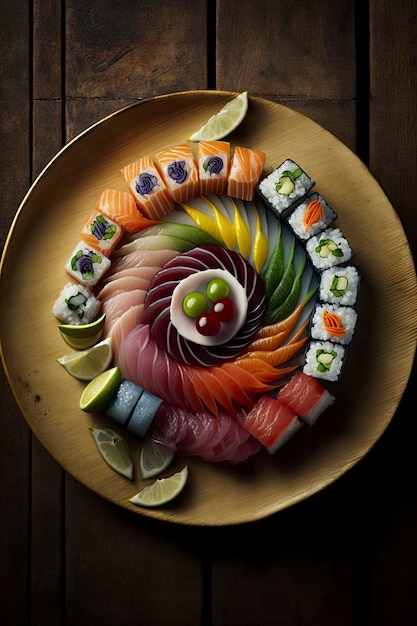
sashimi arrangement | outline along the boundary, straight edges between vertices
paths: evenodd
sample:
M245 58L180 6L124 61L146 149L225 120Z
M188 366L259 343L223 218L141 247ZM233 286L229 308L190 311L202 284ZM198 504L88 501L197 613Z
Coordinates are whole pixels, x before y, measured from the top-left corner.
M188 143L142 157L120 169L129 190L104 189L80 233L80 239L64 265L73 282L66 284L52 309L60 323L84 325L105 314L103 336L112 338L113 360L123 373L119 388L104 413L141 438L146 436L184 456L198 456L209 462L240 463L265 449L272 455L305 424L311 426L335 400L324 384L338 381L357 320L356 305L361 272L350 263L353 254L345 235L332 224L338 216L319 193L312 192L315 182L296 162L289 158L261 180L265 153L236 145L232 156L228 141L199 142L196 157Z

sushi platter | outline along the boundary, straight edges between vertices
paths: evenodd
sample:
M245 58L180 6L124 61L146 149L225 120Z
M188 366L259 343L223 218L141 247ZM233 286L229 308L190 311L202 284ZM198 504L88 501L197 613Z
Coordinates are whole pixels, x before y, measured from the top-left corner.
M7 238L1 269L1 354L9 381L23 415L34 434L62 468L92 491L133 513L185 525L214 526L252 522L278 512L319 492L354 466L381 437L394 416L409 377L417 343L417 295L415 270L408 242L396 212L376 180L356 155L333 135L307 117L277 103L251 96L245 121L226 139L235 151L251 149L261 160L262 176L257 192L258 207L267 205L275 216L272 221L285 221L286 240L297 239L296 256L302 249L309 258L301 277L301 294L318 291L318 305L309 308L310 338L304 357L304 373L315 376L317 372L316 354L333 355L334 368L323 364L319 378L326 386L331 400L317 423L307 423L282 448L267 447L239 463L209 462L197 456L176 457L167 475L189 465L189 481L181 496L164 507L151 509L135 507L128 500L145 485L137 470L142 438L121 427L132 452L136 467L133 482L116 475L102 461L87 429L116 426L107 415L80 411L79 400L85 384L69 376L56 361L66 350L51 309L71 273L77 278L75 259L92 234L88 225L97 219L97 199L108 206L107 190L124 195L142 155L158 154L162 164L171 160L170 146L185 146L184 159L193 160L192 151L197 147L186 139L235 94L217 91L190 91L159 96L138 102L99 121L69 143L52 160L36 180L21 203ZM273 190L288 182L288 171L304 188L298 204L289 211L286 195L276 198ZM299 225L307 210L314 211L318 203L323 211L320 230L303 240ZM331 323L340 318L348 331L342 340L330 341L322 322L326 315ZM205 368L222 349L208 344L188 357L192 366L209 355ZM330 252L346 261L344 276L338 276L329 257ZM233 268L241 268L237 253L224 251L219 257ZM158 386L167 404L172 396L173 377ZM110 269L109 238L103 241L103 272ZM222 287L223 273L210 265L207 276ZM122 238L120 221L110 215L111 236ZM209 233L200 256L205 260L212 252ZM197 214L202 202L198 200L186 207L189 215ZM355 293L344 293L348 281L356 287ZM236 291L240 293L240 269L236 269ZM167 266L177 271L168 251ZM235 203L246 215L249 205ZM266 311L266 319L274 320L274 311ZM184 402L193 408L188 390ZM80 228L88 221L80 240ZM206 193L219 193L215 186ZM253 251L252 266L258 263ZM263 411L276 409L262 405Z

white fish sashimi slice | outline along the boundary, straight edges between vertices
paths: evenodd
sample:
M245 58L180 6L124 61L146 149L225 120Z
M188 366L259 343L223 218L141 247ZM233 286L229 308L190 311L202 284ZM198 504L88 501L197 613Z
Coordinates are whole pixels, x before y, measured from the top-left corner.
M112 325L108 324L108 330L107 327L107 319L106 317L105 330L106 336L111 335L112 339L112 344L114 353L118 353L121 345L124 340L140 321L144 308L144 304L139 304L130 308L117 319L115 319Z
M123 292L115 295L102 303L102 313L106 314L106 322L107 328L112 328L116 320L117 320L128 310L132 307L143 304L147 293L145 290L134 290L130 292Z
M178 251L169 249L164 249L160 250L140 250L119 256L112 264L105 277L111 276L127 268L132 268L156 266L162 268L166 263L180 254Z
M141 266L137 267L133 266L118 271L111 275L106 275L106 279L103 284L108 284L106 283L112 282L121 278L126 278L130 277L137 278L143 278L147 280L151 280L156 273L162 268L158 266Z
M177 247L177 242L175 238L168 235L161 234L157 235L150 235L139 237L129 242L124 244L113 253L113 258L117 258L121 256L125 256L140 251L154 251L167 250L176 251Z
M147 291L149 289L150 279L147 279L142 276L123 276L107 283L99 292L97 297L102 301L107 300L115 295L132 290L139 289Z

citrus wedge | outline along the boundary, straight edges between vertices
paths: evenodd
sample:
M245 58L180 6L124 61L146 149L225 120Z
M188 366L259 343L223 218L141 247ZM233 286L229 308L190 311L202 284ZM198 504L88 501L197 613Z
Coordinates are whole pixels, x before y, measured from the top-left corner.
M156 507L167 503L180 494L188 480L188 466L185 466L182 470L168 477L158 479L153 483L128 500L133 504L146 507Z
M141 476L145 479L156 476L166 469L171 463L175 455L175 450L172 448L159 443L154 440L151 435L147 435L143 441L139 459Z
M104 314L92 323L81 325L74 325L62 324L58 325L58 328L64 341L71 347L76 350L84 350L93 346L102 338L104 323L105 323L106 315Z
M88 383L83 392L80 399L80 409L86 412L97 412L104 411L107 406L116 393L121 380L121 372L120 367L117 366L105 371L94 378Z
M201 128L189 137L189 141L214 141L222 139L228 135L242 122L246 115L248 107L248 96L246 91L240 94L232 100L227 103L222 109L210 117Z
M113 356L112 343L111 336L93 346L83 351L75 351L65 355L56 361L63 366L70 375L80 380L86 381L90 381L103 372L110 366Z
M133 463L129 447L125 439L120 435L111 429L107 428L91 427L89 429L93 436L94 440L101 455L108 465L115 471L131 480L133 476Z

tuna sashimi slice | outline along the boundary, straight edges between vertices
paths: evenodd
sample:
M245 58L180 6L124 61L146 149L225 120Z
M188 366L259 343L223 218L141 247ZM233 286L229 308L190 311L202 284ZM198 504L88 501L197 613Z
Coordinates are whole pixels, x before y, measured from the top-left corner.
M243 427L249 431L261 444L265 446L270 453L274 453L281 447L301 428L303 424L294 411L289 407L285 405L277 399L265 394L259 399L257 403L246 415L242 420Z
M281 402L294 410L303 421L312 426L321 414L334 402L335 398L317 379L302 372L298 371L289 381L282 386L277 396Z

